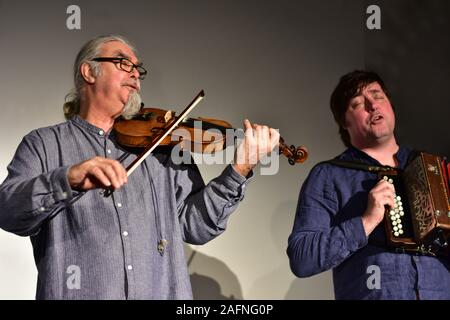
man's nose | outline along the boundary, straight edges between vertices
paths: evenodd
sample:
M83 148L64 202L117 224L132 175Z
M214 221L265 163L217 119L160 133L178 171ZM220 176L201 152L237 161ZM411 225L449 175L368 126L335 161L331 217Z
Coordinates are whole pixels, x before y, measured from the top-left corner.
M132 77L136 79L140 78L139 77L139 73L137 69L138 68L133 67L132 71L131 72Z
M138 91L140 91L140 82L139 75L140 77L139 73L136 68L134 68L131 73L131 78L132 78L136 81L135 83L138 88Z
M365 101L365 107L367 111L373 111L377 109L378 109L378 103L373 99L369 97L368 99L366 96Z

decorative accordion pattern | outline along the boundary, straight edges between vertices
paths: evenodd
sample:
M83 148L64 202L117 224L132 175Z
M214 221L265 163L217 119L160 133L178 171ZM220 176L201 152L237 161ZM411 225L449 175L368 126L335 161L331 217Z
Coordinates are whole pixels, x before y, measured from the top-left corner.
M389 245L411 251L431 252L432 244L438 241L445 247L450 234L450 212L449 189L447 167L439 156L423 153L419 153L417 157L406 167L404 171L396 170L379 173L380 178L394 184L396 191L394 208L386 210L385 219L385 227Z
M417 157L405 173L405 182L409 186L408 191L408 198L412 200L410 204L411 210L414 214L417 228L417 232L418 239L423 239L427 232L429 232L434 226L434 220L433 218L435 214L433 206L433 202L429 190L427 177L425 173L425 169L420 158Z

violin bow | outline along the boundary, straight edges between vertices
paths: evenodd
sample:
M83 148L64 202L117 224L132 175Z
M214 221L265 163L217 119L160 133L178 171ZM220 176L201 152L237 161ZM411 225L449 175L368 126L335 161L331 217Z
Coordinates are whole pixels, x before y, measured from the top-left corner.
M176 120L171 120L167 126L163 130L161 134L156 136L153 140L149 147L140 155L126 168L127 176L130 176L133 171L152 153L155 148L159 146L166 136L170 134L187 116L205 96L204 90L201 90L188 106L180 113ZM103 197L108 197L113 191L113 189L106 189L102 191Z
M205 95L203 90L201 90L188 106L182 111L176 120L175 120L164 128L162 133L154 138L150 146L126 168L127 176L129 176L153 151L157 146L159 146L166 136L170 134L187 116L196 106L204 97Z

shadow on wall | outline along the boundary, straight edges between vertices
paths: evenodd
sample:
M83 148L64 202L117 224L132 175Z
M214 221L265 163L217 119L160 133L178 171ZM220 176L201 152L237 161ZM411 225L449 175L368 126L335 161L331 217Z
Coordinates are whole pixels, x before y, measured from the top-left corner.
M289 262L286 252L287 244L287 239L291 232L295 214L296 202L292 201L285 201L278 206L271 216L270 229L271 239L267 239L267 250L275 253L270 254L270 263L274 268L257 279L256 278L247 295L253 299L272 299L309 300L318 299L325 300L334 299L333 284L331 270L308 278L301 279L295 278L290 269ZM188 245L184 245L189 268L194 300L222 300L243 299L242 288L236 275L221 261L197 251ZM267 259L260 263L268 263Z
M328 271L308 278L300 279L295 279L291 282L290 286L287 291L285 297L286 300L329 300L334 299L334 293L332 290L332 275L331 271Z
M226 300L243 299L241 286L235 274L229 269L225 263L215 258L211 257L192 249L189 245L185 245L185 250L188 261L189 270L196 270L190 274L193 293L193 298L196 300ZM224 287L219 286L221 282Z
M250 291L250 295L259 299L275 299L308 300L318 299L325 300L334 299L334 294L332 280L331 271L324 272L308 278L300 279L296 278L290 270L289 261L286 251L287 247L287 240L292 230L297 203L293 201L285 201L279 205L273 213L271 219L270 233L272 237L271 245L275 245L275 249L279 254L279 259L270 261L274 266L273 270L256 280Z

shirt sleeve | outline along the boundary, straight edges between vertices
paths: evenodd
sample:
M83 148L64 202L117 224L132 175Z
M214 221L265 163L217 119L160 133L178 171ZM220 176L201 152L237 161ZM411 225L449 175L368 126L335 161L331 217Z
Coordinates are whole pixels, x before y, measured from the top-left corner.
M337 223L335 217L342 207L339 201L339 191L330 182L331 173L328 165L321 165L314 168L303 185L300 193L293 230L288 240L287 252L292 272L299 277L308 277L330 269L336 267L356 251L367 244L367 238L362 223L361 215Z
M17 149L13 159L8 167L8 173L7 177L0 187L0 227L5 230L23 236L29 236L37 233L45 220L63 209L66 202L72 198L73 194L67 179L67 172L69 167L65 166L49 171L46 170L46 157L45 148L42 140L37 133L34 131L24 137Z
M197 166L193 165L192 168L179 179L178 183L181 187L177 195L177 199L181 199L178 206L178 215L183 235L183 240L191 244L203 244L213 239L225 231L228 218L233 211L235 211L239 203L244 197L245 188L253 176L253 172L250 173L248 177L244 177L234 170L233 165L228 165L220 175L211 181L205 186Z

